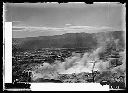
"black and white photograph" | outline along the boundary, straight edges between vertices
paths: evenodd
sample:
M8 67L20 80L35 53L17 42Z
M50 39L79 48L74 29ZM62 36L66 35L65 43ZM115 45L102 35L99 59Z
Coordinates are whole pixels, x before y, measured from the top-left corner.
M11 42L12 48L6 52L12 51L11 57L12 65L10 70L12 74L11 77L12 82L21 83L45 83L46 85L50 83L65 84L65 83L76 84L88 84L92 83L96 84L98 83L102 86L108 85L110 90L120 90L118 89L125 90L126 88L126 37L125 8L125 4L117 3L97 3L93 4L79 3L60 3L62 4L56 3L5 3L4 7L5 12L4 17L5 22L11 22L12 26L11 33L12 33ZM8 36L4 36L5 40Z

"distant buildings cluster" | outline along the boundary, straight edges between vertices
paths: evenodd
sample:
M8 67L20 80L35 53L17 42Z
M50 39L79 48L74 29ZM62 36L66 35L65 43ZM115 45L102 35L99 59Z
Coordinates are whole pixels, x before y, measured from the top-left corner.
M55 61L56 60L61 60L59 61L63 62L65 58L70 57L72 54L73 49L68 50L70 49L67 49L63 48L65 49L61 48L63 49L58 48L56 49L51 50L53 49L45 49L33 51L21 52L16 53L13 57L13 62L21 62L25 63L26 62L31 62L29 63L34 62L39 62L39 63L43 62L47 62L51 63ZM83 53L86 51L82 50L83 51L79 50L81 51L74 51L77 52Z

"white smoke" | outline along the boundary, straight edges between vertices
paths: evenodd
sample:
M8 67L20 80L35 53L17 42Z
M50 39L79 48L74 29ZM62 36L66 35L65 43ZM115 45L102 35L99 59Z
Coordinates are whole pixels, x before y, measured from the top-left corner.
M94 70L102 71L107 69L109 67L109 63L108 62L104 62L101 60L99 60L98 54L102 51L102 47L98 48L94 51L91 53L85 53L82 58L74 56L75 57L72 57L69 59L63 64L60 65L64 68L66 68L61 71L58 73L69 74L76 73L87 72L91 73L93 69L94 62L96 62L94 68Z
M100 47L98 48L92 52L88 53L83 53L85 54L81 57L80 55L82 54L78 53L73 53L71 57L65 59L65 62L61 62L57 60L53 63L55 64L44 63L42 67L41 65L36 71L35 69L35 73L38 73L36 74L34 75L36 76L43 77L43 78L46 77L50 77L54 78L58 75L56 74L67 74L78 73L85 72L92 73L92 69L94 71L101 71L99 72L108 71L109 69L109 61L105 61L104 63L104 61L99 59L99 53L103 51L103 47ZM123 57L124 62L120 67L114 68L110 71L117 71L118 69L125 70L125 60ZM120 53L120 55L124 56L124 53ZM94 64L95 61L95 66ZM35 77L37 78L39 77Z

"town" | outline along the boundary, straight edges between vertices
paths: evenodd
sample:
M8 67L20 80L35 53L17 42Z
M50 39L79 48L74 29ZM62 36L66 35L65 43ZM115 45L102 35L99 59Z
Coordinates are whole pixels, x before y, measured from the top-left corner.
M115 76L107 78L104 78L105 76L102 75L105 74L98 71L92 71L92 73L89 73L83 72L76 74L78 73L66 74L57 74L56 78L50 78L48 77L44 78L40 78L35 81L34 81L31 79L32 75L32 71L36 66L43 65L43 63L45 63L54 64L55 60L58 60L60 62L65 62L65 59L72 56L74 52L75 53L78 53L82 55L86 52L92 51L91 49L86 50L86 48L80 48L76 49L72 48L56 48L54 49L50 48L46 48L44 49L36 50L26 51L22 51L16 52L13 56L13 81L18 80L20 82L45 82L47 80L51 82L53 80L55 83L58 79L60 81L58 82L69 83L85 83L94 82L98 82L98 83L102 81L103 80L108 81L112 80L111 81L113 80L113 77L116 81ZM111 55L111 58L112 60L110 65L114 67L115 67L122 64L118 61L117 62L118 56L116 53L115 55ZM118 74L117 77L119 81L120 77ZM110 71L106 72L106 75L110 73L108 72ZM123 83L124 81L124 76L120 76L123 77ZM114 58L116 60L113 60ZM102 76L103 78L101 78ZM37 68L38 70L38 67Z

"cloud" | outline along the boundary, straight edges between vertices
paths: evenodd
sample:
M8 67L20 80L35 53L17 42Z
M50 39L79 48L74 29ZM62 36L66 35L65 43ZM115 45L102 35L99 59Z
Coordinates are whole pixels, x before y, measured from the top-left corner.
M24 30L13 30L13 32L17 31L15 32L21 31L22 32Z
M66 26L70 26L72 24L65 24Z
M13 28L11 29L16 31L17 30L22 30L26 29L21 27L19 28Z
M111 30L109 31L114 30L112 27L102 26L101 27L97 26L71 26L71 24L67 24L68 26L67 28L66 26L64 27L59 28L61 27L40 27L26 26L13 26L13 30L18 31L22 31L20 30L25 31L43 31L41 32L46 31L57 31L61 32L62 30L62 32L71 33L86 32L89 33L101 31L104 31L109 30L107 31Z
M11 21L14 22L22 22L20 21Z
M97 30L104 29L110 29L111 27L104 26L98 27L100 26L71 26L68 28L73 29L85 29L92 30L96 30L99 29Z

